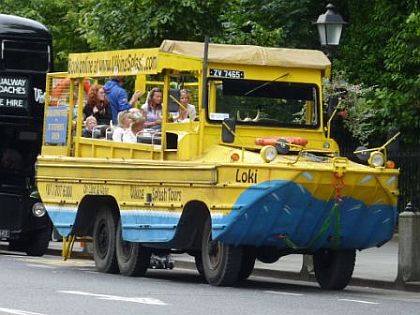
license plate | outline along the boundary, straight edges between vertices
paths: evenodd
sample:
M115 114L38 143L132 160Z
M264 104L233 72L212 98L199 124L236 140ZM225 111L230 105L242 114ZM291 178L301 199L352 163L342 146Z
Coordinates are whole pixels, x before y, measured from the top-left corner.
M244 75L244 71L238 70L218 69L211 69L210 68L209 73L211 77L220 78L240 79L244 79L245 73Z
M9 238L10 236L10 230L4 229L0 229L0 238Z

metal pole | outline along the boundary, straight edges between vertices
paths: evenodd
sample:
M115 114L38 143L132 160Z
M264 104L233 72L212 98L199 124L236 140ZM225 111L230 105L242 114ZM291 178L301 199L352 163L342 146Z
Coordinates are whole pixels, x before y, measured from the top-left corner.
M205 109L207 104L207 77L208 57L208 50L209 42L209 38L207 35L205 36L204 49L203 65L202 76L202 108Z

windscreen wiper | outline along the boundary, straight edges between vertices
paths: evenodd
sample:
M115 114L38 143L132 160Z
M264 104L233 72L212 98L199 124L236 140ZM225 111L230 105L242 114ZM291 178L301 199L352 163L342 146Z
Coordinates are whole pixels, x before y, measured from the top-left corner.
M270 81L264 83L250 90L243 95L246 96L247 96L252 93L256 91L265 86L277 81L278 80L283 78L289 76L290 73L286 73Z

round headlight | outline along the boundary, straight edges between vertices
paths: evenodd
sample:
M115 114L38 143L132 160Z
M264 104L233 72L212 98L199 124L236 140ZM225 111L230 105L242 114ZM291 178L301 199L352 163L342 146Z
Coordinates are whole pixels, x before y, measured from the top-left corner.
M32 208L32 212L34 216L39 218L44 216L46 214L46 210L44 206L41 202L36 202L33 206Z
M377 151L373 152L372 152L368 161L370 165L376 167L380 167L384 166L385 162L385 160L384 156L381 152Z
M276 158L277 154L277 150L274 146L270 145L269 145L262 147L260 154L263 160L268 163L272 161Z

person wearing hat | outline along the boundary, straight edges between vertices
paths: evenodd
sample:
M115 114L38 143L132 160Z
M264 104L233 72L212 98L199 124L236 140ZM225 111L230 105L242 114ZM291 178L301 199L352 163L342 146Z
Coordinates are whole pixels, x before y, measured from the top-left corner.
M143 94L143 93L137 90L128 102L128 96L127 92L123 87L124 81L122 77L114 77L105 83L104 88L105 92L106 92L109 103L111 105L112 119L113 123L117 125L117 117L119 112L126 110L128 110L134 106L134 105Z

